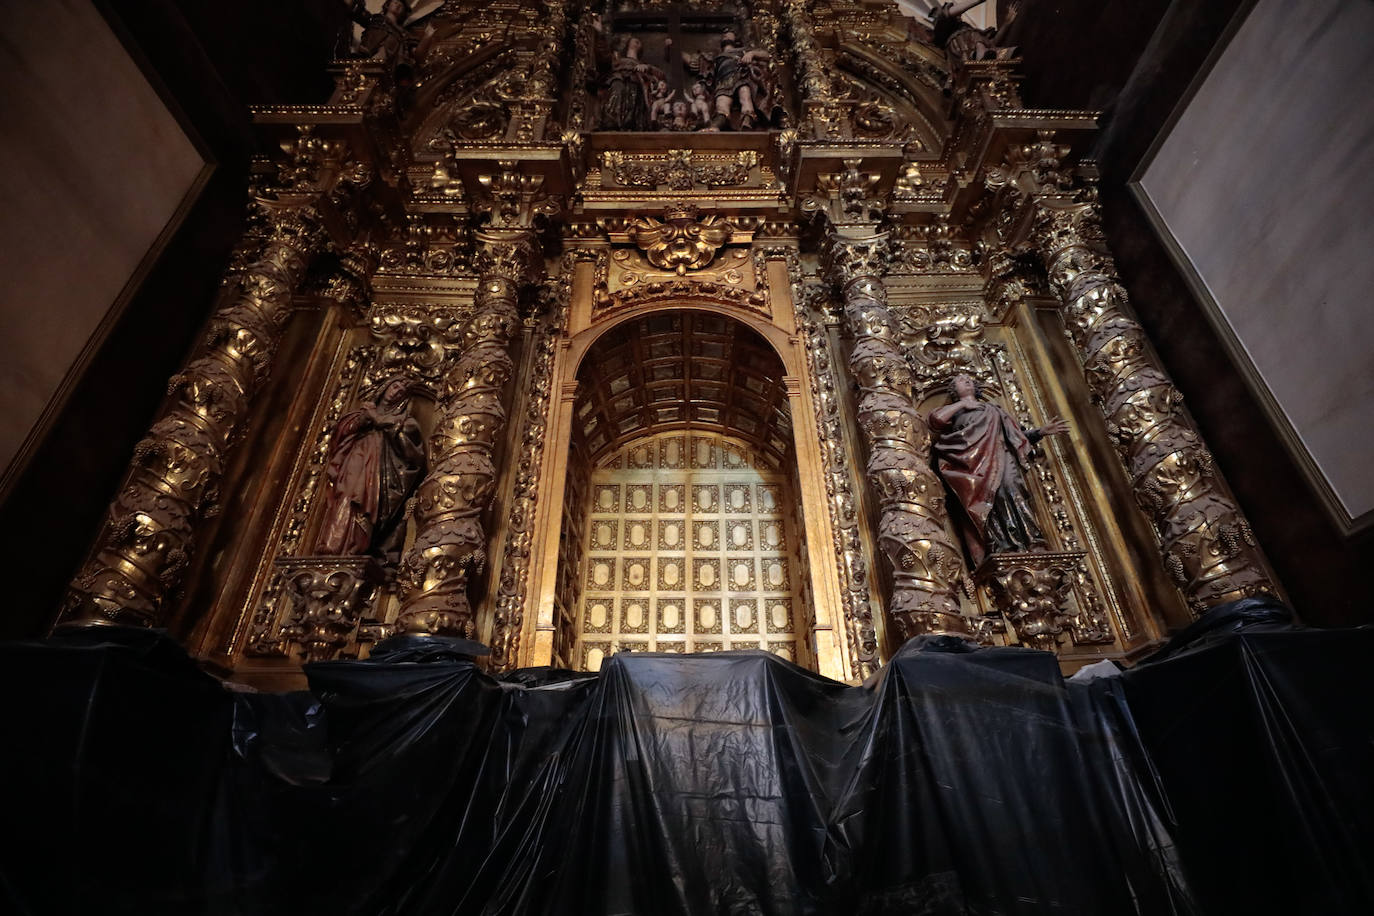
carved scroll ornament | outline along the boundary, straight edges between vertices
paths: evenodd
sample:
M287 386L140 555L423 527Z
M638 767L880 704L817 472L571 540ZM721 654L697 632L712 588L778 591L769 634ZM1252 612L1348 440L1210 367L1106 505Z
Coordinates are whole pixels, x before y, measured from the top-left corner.
M1053 652L1058 649L1058 640L1068 623L1067 604L1075 566L1083 556L1082 552L1053 553L1049 552L994 553L980 568L977 574L987 585L998 610L1013 626L1019 641L1030 648Z

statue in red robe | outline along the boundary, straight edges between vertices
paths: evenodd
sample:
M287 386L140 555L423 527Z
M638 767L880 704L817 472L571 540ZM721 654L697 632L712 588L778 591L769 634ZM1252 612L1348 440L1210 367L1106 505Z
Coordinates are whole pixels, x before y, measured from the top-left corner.
M424 476L426 461L421 429L409 409L410 382L402 377L390 381L373 402L342 417L334 431L326 468L328 483L323 520L315 543L315 554L347 556L372 554L389 561L398 557L404 536L405 506Z
M974 567L979 566L988 554L1029 550L1045 543L1043 534L1035 520L1024 475L1033 445L1045 436L1067 432L1067 423L1057 416L1039 429L1023 430L1014 418L1000 406L980 400L975 379L963 373L951 380L953 402L930 413L928 422L935 439L932 447L941 474L963 510L955 514Z

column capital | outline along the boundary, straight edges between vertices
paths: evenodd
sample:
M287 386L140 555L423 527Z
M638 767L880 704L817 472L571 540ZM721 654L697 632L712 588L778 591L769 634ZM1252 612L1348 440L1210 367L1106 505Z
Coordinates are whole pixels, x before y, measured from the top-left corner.
M477 175L480 191L473 210L487 217L487 226L492 229L534 229L539 222L562 212L562 197L547 192L544 175L524 173L516 160L498 160L494 171Z
M822 253L822 267L827 277L839 286L846 295L860 287L866 287L873 298L886 298L881 285L893 256L893 248L889 234L872 228L865 232L832 228L827 234L826 245Z

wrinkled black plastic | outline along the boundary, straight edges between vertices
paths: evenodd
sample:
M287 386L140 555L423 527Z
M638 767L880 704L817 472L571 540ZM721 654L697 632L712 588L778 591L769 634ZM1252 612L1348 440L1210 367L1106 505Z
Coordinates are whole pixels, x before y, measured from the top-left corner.
M310 692L282 695L228 692L157 634L118 631L0 648L6 744L0 764L7 795L0 894L16 913L241 914L932 914L1334 914L1374 912L1374 708L1367 685L1374 631L1296 631L1272 602L1242 602L1207 618L1148 662L1120 675L1066 683L1051 655L1019 649L982 649L950 637L913 640L864 688L837 684L762 653L613 656L598 677L534 668L496 681L453 650L309 666Z

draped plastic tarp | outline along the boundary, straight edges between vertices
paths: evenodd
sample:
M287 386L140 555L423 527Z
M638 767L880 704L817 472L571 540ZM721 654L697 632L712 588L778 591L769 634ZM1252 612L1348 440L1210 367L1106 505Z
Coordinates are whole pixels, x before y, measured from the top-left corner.
M17 913L242 914L932 914L1330 914L1374 912L1374 714L1368 675L1374 632L1294 630L1278 607L1253 600L1210 615L1151 660L1122 675L1065 682L1052 656L1023 649L981 649L952 638L915 639L863 688L834 683L761 652L614 655L598 677L532 669L499 681L445 652L310 665L310 692L280 695L228 692L158 634L122 631L0 647L0 700L6 737L0 769L6 791L0 897Z

